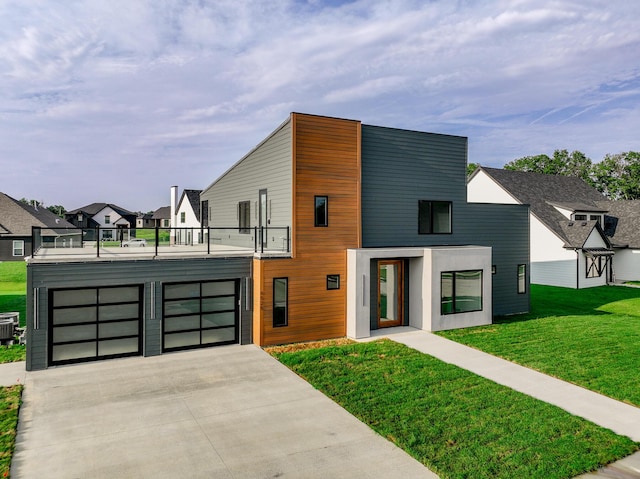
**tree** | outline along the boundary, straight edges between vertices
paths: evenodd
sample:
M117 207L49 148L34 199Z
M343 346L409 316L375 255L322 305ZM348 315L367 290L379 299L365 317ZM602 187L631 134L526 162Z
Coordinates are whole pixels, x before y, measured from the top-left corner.
M603 160L592 167L592 174L595 187L604 194L612 199L640 199L640 152L629 151L613 155L607 154Z
M65 214L67 210L62 206L60 205L51 205L47 207L48 210L52 212L58 216L62 218L64 218L64 214Z
M470 176L477 168L481 166L479 163L468 163L467 168L467 176Z
M591 185L594 183L591 177L591 173L593 165L592 161L583 153L577 150L570 153L565 149L561 150L555 150L552 157L545 154L524 157L511 161L504 166L504 169L538 173L579 177Z

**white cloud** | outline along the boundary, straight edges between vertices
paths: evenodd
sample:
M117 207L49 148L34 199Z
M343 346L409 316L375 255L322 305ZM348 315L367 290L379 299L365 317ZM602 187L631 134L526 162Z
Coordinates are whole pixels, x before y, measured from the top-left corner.
M16 197L57 195L50 202L80 206L82 197L98 202L96 185L84 185L87 164L109 164L114 167L103 177L105 195L124 169L135 163L138 183L152 170L156 177L148 188L116 192L129 197L126 207L153 210L158 197L164 198L166 185L204 186L261 140L294 110L360 119L368 123L470 136L470 161L504 161L561 147L597 155L618 150L616 142L632 150L639 126L640 71L637 62L640 34L636 26L640 3L623 0L499 0L491 2L463 2L407 0L288 0L284 1L190 0L128 0L51 2L47 0L7 0L0 4L0 158L33 165L33 173L8 169L7 181ZM62 186L70 180L76 186L71 189Z

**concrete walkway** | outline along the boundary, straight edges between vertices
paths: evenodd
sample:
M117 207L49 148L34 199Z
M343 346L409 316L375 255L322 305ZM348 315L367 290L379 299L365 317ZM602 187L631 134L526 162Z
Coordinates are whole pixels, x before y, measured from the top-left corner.
M27 373L11 476L18 479L95 478L162 478L166 477L240 479L288 477L321 478L414 478L437 479L436 475L326 397L258 347L234 345L182 352L147 358L127 358L74 365ZM0 366L0 375L10 379L17 376L13 366Z

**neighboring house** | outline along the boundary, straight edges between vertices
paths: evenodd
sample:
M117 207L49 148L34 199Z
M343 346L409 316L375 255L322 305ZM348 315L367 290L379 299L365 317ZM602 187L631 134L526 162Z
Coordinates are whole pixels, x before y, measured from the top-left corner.
M171 227L171 207L169 206L159 207L153 214L152 219L154 223L154 227L163 228L167 228Z
M33 253L32 234L32 227L40 227L40 239L59 247L66 247L73 246L73 241L80 242L80 238L71 230L73 226L44 207L23 203L3 193L0 193L0 261L15 261L22 260Z
M136 228L155 228L155 222L153 219L153 214L149 213L139 213L136 218Z
M175 238L173 244L189 245L202 243L204 238L200 218L201 205L200 204L200 194L202 190L186 189L183 191L179 201L175 203L177 187L173 186L171 191L172 203L175 213L171 218L173 223L172 228L171 235Z
M362 339L378 328L405 325L431 331L490 324L493 317L529 311L529 208L522 205L471 204L466 198L467 138L365 125L358 121L294 113L278 128L199 195L184 193L178 203L176 186L170 190L174 216L188 206L197 219L196 204L200 206L202 231L209 234L205 248L173 248L142 261L131 254L111 254L87 261L35 258L28 263L27 320L37 326L27 330L27 370L33 370L61 364L134 355L152 356L171 351L236 343L266 345L347 336ZM76 326L93 326L78 340ZM87 319L76 319L83 307L92 314Z
M531 283L576 288L584 288L604 285L615 280L639 280L640 274L640 201L609 201L602 194L579 178L557 175L548 175L484 167L479 167L468 179L468 199L472 202L526 204L530 206Z
M94 234L94 229L99 228L99 240L119 240L133 235L133 230L137 222L137 214L127 210L114 204L104 203L94 203L89 205L66 212L65 217L69 222L79 228L87 229L84 236L87 240L95 239Z

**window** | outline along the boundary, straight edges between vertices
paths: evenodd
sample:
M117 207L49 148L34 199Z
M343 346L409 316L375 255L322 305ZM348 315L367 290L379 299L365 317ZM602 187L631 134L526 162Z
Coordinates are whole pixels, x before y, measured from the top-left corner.
M471 271L441 272L441 312L443 315L467 312L478 311L482 311L482 270L475 270Z
M433 201L419 200L419 214L418 223L419 234L451 234L451 202L443 201Z
M78 222L82 222L83 220L83 216L82 214L78 214L77 216L77 220Z
M109 240L113 238L113 230L104 230L103 232L102 230L103 240L109 239Z
M340 275L327 275L327 290L335 290L340 289Z
M250 201L243 201L238 203L238 213L239 229L239 233L246 234L250 233Z
M587 220L587 215L585 214L575 214L574 216L574 220L579 221L583 221Z
M586 277L589 278L601 277L606 265L606 260L602 262L602 256L597 256L585 255L586 265Z
M24 256L24 240L14 240L13 243L13 256Z
M520 264L517 268L517 279L518 283L517 284L518 294L522 294L526 293L526 264Z
M273 283L273 327L282 327L288 325L288 278L274 278Z
M169 227L169 223L170 223L168 219L163 219L162 222L163 227Z
M314 225L317 227L324 227L328 226L328 196L315 196L315 218Z
M110 224L111 222L110 215L105 215L104 218L104 224Z
M186 214L185 212L181 212L180 215L180 221L181 223L185 223L186 221Z
M209 209L208 204L208 200L205 200L201 202L201 209L200 211L201 217L200 219L202 228L203 227L208 227L209 221L208 211Z
M590 215L590 220L595 221L597 221L599 224L601 220L601 216L599 215Z

